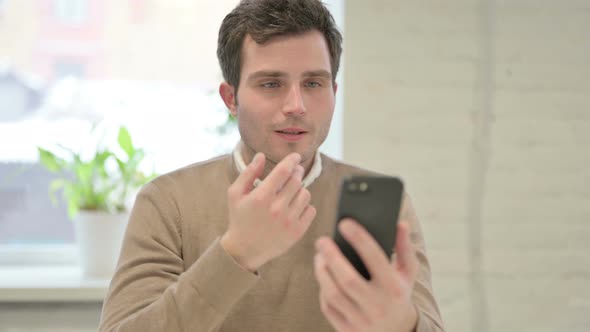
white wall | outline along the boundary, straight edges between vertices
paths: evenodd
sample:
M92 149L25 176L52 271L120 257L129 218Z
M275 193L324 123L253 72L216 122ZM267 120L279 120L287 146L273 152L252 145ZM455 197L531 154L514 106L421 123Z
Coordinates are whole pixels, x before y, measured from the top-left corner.
M369 0L347 2L346 85L344 127L344 160L389 173L403 175L422 221L433 268L434 287L448 331L589 331L590 324L590 204L590 1L466 0L458 1Z

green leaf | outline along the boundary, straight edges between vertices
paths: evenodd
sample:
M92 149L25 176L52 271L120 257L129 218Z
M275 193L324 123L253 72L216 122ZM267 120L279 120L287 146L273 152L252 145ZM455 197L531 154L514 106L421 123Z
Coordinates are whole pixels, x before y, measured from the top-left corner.
M127 156L120 158L108 148L101 148L98 143L96 152L90 160L82 159L81 155L63 146L58 146L69 154L68 158L60 159L47 150L39 149L39 154L48 165L47 169L67 171L66 176L56 179L49 185L50 197L55 204L55 193L61 189L68 207L68 214L72 219L79 210L119 211L125 209L125 202L130 194L147 182L156 177L155 173L148 176L140 171L139 167L144 160L146 154L144 150L135 148L129 133L125 127L119 127L118 143ZM119 169L107 169L107 164L110 162L109 158L114 158Z
M78 188L75 184L71 183L66 183L64 187L64 195L67 201L68 210L68 214L71 220L76 215L79 209L80 203L80 196Z
M76 152L69 148L61 144L58 144L56 145L65 151L69 153L74 157L78 155Z
M56 156L51 152L42 148L38 147L38 150L41 164L47 169L52 172L57 172L61 170L64 163L64 161Z
M74 219L74 218L77 214L79 210L79 208L75 202L69 201L68 202L68 215L70 219Z
M133 146L132 142L131 137L128 131L125 127L121 127L119 130L118 137L118 142L120 146L130 158L132 157L135 151L135 149Z
M93 164L91 163L83 163L77 167L75 171L76 175L79 180L81 184L86 185L91 183L91 180L93 168Z
M110 151L98 151L97 152L94 159L94 163L97 169L98 169L98 173L101 178L107 178L108 174L106 170L106 160L113 155Z
M60 144L57 144L58 148L59 147L66 152L68 152L73 160L67 162L62 160L63 164L63 169L65 169L71 171L75 173L77 168L83 163L81 159L80 154L67 147Z
M119 169L122 174L123 177L125 177L126 170L126 166L125 162L123 162L120 158L116 157L116 161L118 165Z
M106 151L97 151L95 157L96 164L100 166L105 164L106 160L113 154L111 152L104 150Z
M66 184L66 180L64 179L55 179L57 180L53 180L50 184L49 191L49 195L50 199L54 205L57 205L57 200L55 196L55 192L63 188Z
M125 173L132 177L133 173L134 173L138 172L137 167L138 169L140 162L144 159L145 155L144 151L142 149L138 149L133 156L128 161L125 167L126 171L127 172Z

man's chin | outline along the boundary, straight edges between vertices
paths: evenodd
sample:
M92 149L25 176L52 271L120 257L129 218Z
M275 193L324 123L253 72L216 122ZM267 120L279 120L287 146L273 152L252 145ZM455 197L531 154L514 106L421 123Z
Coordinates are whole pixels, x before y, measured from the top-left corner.
M312 151L311 153L309 148L298 148L294 149L291 149L274 153L267 155L267 161L269 161L275 164L278 164L282 160L288 156L293 153L298 153L301 157L301 163L305 163L310 157L310 155L313 159L314 154Z

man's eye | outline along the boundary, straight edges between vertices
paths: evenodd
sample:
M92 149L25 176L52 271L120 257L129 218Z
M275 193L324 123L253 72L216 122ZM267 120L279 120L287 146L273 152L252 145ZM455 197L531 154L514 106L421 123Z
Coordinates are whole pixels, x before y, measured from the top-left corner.
M268 88L276 88L280 86L279 83L275 82L265 82L267 83L263 83L262 82L261 87Z
M322 85L318 82L312 81L311 82L307 82L306 85L307 87L316 88L321 86Z

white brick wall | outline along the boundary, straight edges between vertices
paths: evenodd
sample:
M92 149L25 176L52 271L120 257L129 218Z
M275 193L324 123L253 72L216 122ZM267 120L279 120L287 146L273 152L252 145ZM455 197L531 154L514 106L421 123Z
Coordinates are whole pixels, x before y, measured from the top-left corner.
M497 1L368 0L347 2L345 60L346 64L344 135L344 158L348 161L404 177L424 226L434 273L434 286L448 331L588 331L590 327L590 221L590 1L511 0ZM474 286L472 272L481 271L483 288ZM470 247L481 248L481 261L477 259ZM492 111L487 123L485 111Z

